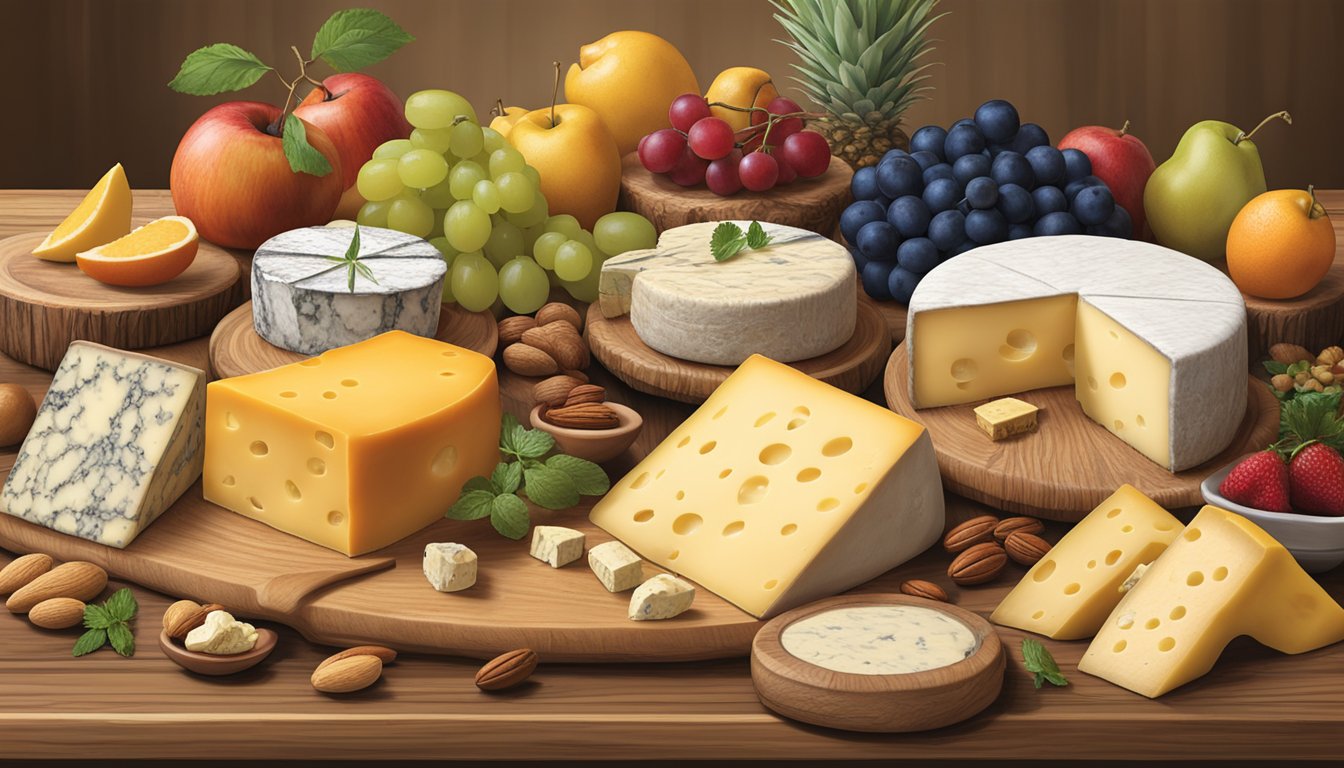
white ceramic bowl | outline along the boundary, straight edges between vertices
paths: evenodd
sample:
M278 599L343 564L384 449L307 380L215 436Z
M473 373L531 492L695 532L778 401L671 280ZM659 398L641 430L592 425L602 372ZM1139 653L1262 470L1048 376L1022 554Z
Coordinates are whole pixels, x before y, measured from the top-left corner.
M1227 499L1219 493L1220 485L1234 467L1243 460L1244 455L1207 478L1201 485L1202 495L1207 503L1241 515L1253 521L1287 548L1308 573L1321 573L1332 569L1344 562L1344 516L1336 517L1267 511L1243 506Z

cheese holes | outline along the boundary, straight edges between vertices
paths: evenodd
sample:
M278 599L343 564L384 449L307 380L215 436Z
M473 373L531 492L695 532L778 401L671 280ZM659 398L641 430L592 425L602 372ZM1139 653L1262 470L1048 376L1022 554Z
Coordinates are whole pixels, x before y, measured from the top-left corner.
M1120 515L1123 510L1118 507L1112 509L1107 512L1106 516L1108 519L1112 519Z
M1127 380L1124 374L1120 372L1115 372L1110 376L1109 381L1110 386L1116 390L1125 388L1127 384Z
M1121 550L1112 550L1105 556L1105 563L1109 566L1114 566L1124 554Z
M754 428L759 428L764 426L774 418L776 414L773 412L767 412L759 417L754 423Z
M784 536L789 536L793 534L798 530L798 525L790 523L783 526L780 530L780 534Z
M333 510L327 513L327 522L333 526L339 526L343 524L345 518L343 513L337 510Z
M230 430L236 430L240 427L238 420L232 412L226 412L224 422L225 420L225 427Z
M717 441L709 441L701 446L699 449L699 452L702 456L711 452L715 449L717 445Z
M685 490L678 490L675 495L675 499L679 501L684 500L685 496Z
M818 511L824 512L832 510L838 507L840 503L838 499L831 497L820 500L817 506Z
M732 537L741 534L745 527L745 522L740 520L734 521L725 526L721 534L726 537Z
M777 465L785 461L791 456L792 450L790 446L780 443L775 443L768 446L761 451L759 455L759 460L762 464L771 465Z
M352 379L345 379L340 382L341 386L351 388L358 386L359 381Z
M1122 431L1124 428L1124 423L1121 419L1117 419L1113 421L1114 431Z
M249 449L252 454L259 457L266 456L269 452L268 445L263 441L258 440L251 443Z
M248 501L251 506L255 511L259 512L263 511L263 506L260 502L256 497L249 497Z
M1134 624L1133 614L1124 614L1117 621L1117 625L1120 629L1125 630L1130 629Z
M628 486L632 489L639 489L645 486L649 479L649 472L643 472Z
M1097 560L1089 560L1086 565L1087 570L1094 569L1097 565Z
M1183 536L1186 540L1193 542L1199 539L1201 535L1199 528L1189 527L1184 531Z
M955 382L958 388L965 389L975 379L978 374L978 365L973 359L967 358L959 358L952 363L950 369L950 375Z
M330 433L323 431L317 431L314 436L315 440L326 448L330 449L334 448L334 438Z
M1159 651L1166 652L1170 651L1175 647L1176 643L1175 639L1171 637L1163 637L1158 643L1157 647Z
M653 519L655 512L651 509L644 509L634 513L633 520L638 523L644 523Z
M733 471L731 468L723 469L719 474L719 479L726 479L731 475Z
M799 472L796 478L798 482L805 483L814 481L820 477L821 472L818 468L810 467Z
M1122 526L1121 531L1123 533L1131 533L1135 528L1131 525L1125 524L1127 525Z
M445 357L456 357L457 353L454 351L448 350L450 351L445 351L440 354Z
M850 451L853 446L853 442L851 438L847 437L841 437L830 440L822 448L822 454L829 458L839 457Z
M809 409L803 406L799 406L793 410L793 418L787 423L786 430L791 431L801 427L806 424L811 414Z
M679 558L679 550L673 550L668 554L667 559L670 561L674 561Z
M285 483L285 491L290 500L297 502L302 499L302 493L296 484L291 480L287 480Z
M1006 360L1013 362L1023 361L1028 359L1034 355L1037 349L1037 341L1035 336L1029 331L1022 329L1015 329L1007 335L1005 344L1000 347L999 355Z
M307 460L307 466L308 470L312 475L321 476L326 473L326 463L322 459L314 457Z
M861 494L865 492L868 488L868 483L864 482L859 484L855 486L854 491L855 494Z
M1032 620L1038 620L1043 618L1045 612L1042 610L1036 610L1032 615Z
M1135 423L1138 427L1142 428L1146 428L1146 420L1141 413L1135 416Z
M283 391L279 393L281 398L291 399L297 397L297 392L291 391Z
M729 407L725 406L717 411L712 417L712 420L719 420L727 411Z
M1151 630L1155 629L1159 627L1161 622L1158 618L1150 618L1145 624L1145 629Z
M331 390L322 392L322 396L324 399L331 400L336 399L337 393Z
M1051 559L1043 560L1033 571L1032 577L1035 582L1043 582L1052 576L1056 568L1056 562Z
M1220 566L1213 571L1211 578L1216 582L1222 582L1228 575L1228 568Z
M236 485L236 480L234 476L230 475L226 475L221 481L224 486L228 487L232 487Z
M1204 575L1199 571L1192 571L1187 577L1186 581L1187 585L1193 587L1201 585L1204 580Z
M758 503L764 499L768 491L769 483L768 478L758 475L746 479L739 488L737 499L739 504L745 505Z
M1066 585L1063 591L1067 595L1071 595L1076 594L1080 591L1081 587L1080 583L1071 583Z
M1099 386L1097 381L1093 376L1088 376L1087 381L1089 388L1094 391L1098 390Z
M1063 348L1061 357L1065 363L1071 366L1073 364L1075 357L1075 344L1068 344Z
M1187 611L1185 607L1178 605L1171 610L1169 617L1173 621L1181 619L1185 616Z
M437 476L441 477L445 477L450 474L455 467L458 457L458 453L456 447L450 445L443 448L435 455L431 463L431 472Z
M1125 640L1121 640L1114 644L1113 648L1113 652L1118 653L1123 652L1127 646L1127 642Z
M1118 332L1114 330L1110 330L1109 333L1110 337L1115 340L1119 340L1119 336Z
M444 371L439 374L442 377L450 377L455 376L455 372L451 371Z
M684 447L690 443L691 439L689 435L684 437L677 443L677 447L680 448Z
M774 579L771 579L766 581L763 585L763 589L767 591L774 590L778 585L778 580Z
M703 519L700 515L692 513L686 513L679 516L673 521L672 528L674 533L678 535L690 535L699 530L703 523Z

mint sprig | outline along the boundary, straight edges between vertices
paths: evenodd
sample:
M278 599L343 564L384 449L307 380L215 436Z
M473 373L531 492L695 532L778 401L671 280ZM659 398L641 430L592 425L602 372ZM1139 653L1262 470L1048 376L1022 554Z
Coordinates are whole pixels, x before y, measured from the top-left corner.
M1035 674L1034 680L1035 688L1040 689L1045 681L1057 686L1065 686L1070 685L1052 655L1040 642L1030 638L1024 638L1022 642L1022 650L1024 665L1027 671Z
M758 221L751 221L748 230L744 233L740 226L729 220L717 225L711 236L711 253L717 262L726 261L744 249L760 249L766 247L772 240Z
M324 257L327 261L332 262L348 269L348 286L350 293L354 292L357 275L361 275L374 284L379 284L370 268L359 259L360 243L360 227L357 223L353 229L352 240L343 257L330 256ZM290 119L298 120L291 115Z
M477 476L467 480L457 501L446 514L449 519L474 520L489 517L493 526L501 535L517 540L526 536L531 527L528 506L521 496L546 509L563 510L578 504L581 496L595 496L607 493L611 482L602 467L588 461L559 453L548 456L555 447L554 437L544 431L525 429L511 414L505 414L502 423L499 449L505 460L499 463L489 477Z
M134 635L128 626L138 612L138 604L129 588L123 588L111 596L101 605L90 603L85 607L84 624L87 630L76 642L72 651L74 657L84 656L100 649L110 642L117 654L128 657L134 655L135 647Z

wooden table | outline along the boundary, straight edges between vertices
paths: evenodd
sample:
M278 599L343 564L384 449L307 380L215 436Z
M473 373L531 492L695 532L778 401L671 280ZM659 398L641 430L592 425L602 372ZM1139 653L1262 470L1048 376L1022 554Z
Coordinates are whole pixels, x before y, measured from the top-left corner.
M1233 643L1211 675L1153 702L1075 671L1086 642L1047 642L1072 683L1068 688L1035 690L1019 659L1021 632L999 628L1011 655L1003 696L985 712L968 722L931 733L898 736L858 735L800 725L771 715L754 697L747 660L667 665L543 665L526 687L499 695L481 694L471 682L477 663L451 658L403 655L375 687L348 697L315 694L307 679L317 663L334 649L314 646L282 626L280 648L259 668L228 679L191 677L166 659L155 644L160 618L171 598L136 588L142 611L134 631L139 651L130 659L104 651L77 660L68 654L77 633L39 630L20 618L0 616L0 760L70 759L361 760L640 760L677 761L690 759L795 761L882 760L884 764L947 765L986 760L1057 762L1121 760L1207 760L1224 766L1243 761L1338 761L1344 748L1344 644L1297 657L1283 657L1244 638ZM79 198L75 192L0 192L0 237L54 226ZM615 396L642 411L647 425L634 453L644 455L692 409L632 393L598 371ZM1014 565L998 583L982 588L951 590L955 603L986 616L1023 572ZM50 375L0 357L0 381L18 381L40 396ZM904 573L945 583L946 556L935 548L902 569ZM207 348L204 339L159 351L163 355L202 366ZM163 191L137 195L137 214L166 215L172 205ZM948 497L951 523L983 511L964 499ZM507 406L520 413L524 383L504 375ZM1335 599L1344 599L1344 568L1321 578ZM1344 223L1344 193L1322 193L1337 222ZM1051 526L1052 539L1065 529Z

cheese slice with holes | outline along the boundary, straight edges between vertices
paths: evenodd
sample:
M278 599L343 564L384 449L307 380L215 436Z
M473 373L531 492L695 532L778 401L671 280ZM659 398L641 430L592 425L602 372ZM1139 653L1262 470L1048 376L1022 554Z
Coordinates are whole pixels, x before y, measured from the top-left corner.
M1121 598L1120 586L1140 566L1156 559L1178 535L1183 526L1176 518L1132 486L1124 485L1098 506L1062 538L1045 557L1036 563L998 606L990 618L995 623L1034 632L1055 639L1068 640L1092 637Z
M501 405L494 362L480 354L431 339L395 331L297 363L254 374L212 382L207 389L204 497L212 502L286 532L349 555L359 555L389 545L442 518L470 477L490 474L497 463Z
M1244 415L1247 383L1246 313L1241 294L1225 274L1197 259L1148 243L1084 236L1060 236L1007 242L980 248L940 265L922 279L910 302L907 325L912 401L920 408L966 403L1043 387L1072 385L1086 415L1146 456L1174 473L1200 464L1220 453L1232 440Z
M1150 698L1160 696L1209 672L1228 643L1237 636L1248 635L1270 647L1288 654L1303 653L1344 640L1344 609L1299 566L1287 550L1253 522L1218 507L1205 506L1169 548L1146 571L1109 616L1079 663L1079 669Z
M680 226L663 232L656 248L614 256L603 263L599 281L599 303L606 318L629 314L636 333L649 347L676 358L715 365L737 365L755 353L785 362L808 359L836 350L854 335L857 307L856 275L852 257L843 246L814 232L775 224L762 224L772 241L762 249L744 249L723 263L715 260L710 249L711 237L719 221ZM737 221L744 232L750 221Z
M647 559L695 582L753 615L763 618L861 584L913 558L937 540L945 524L943 493L931 441L923 426L762 356L753 356L740 366L700 408L627 475L592 509L591 520Z

